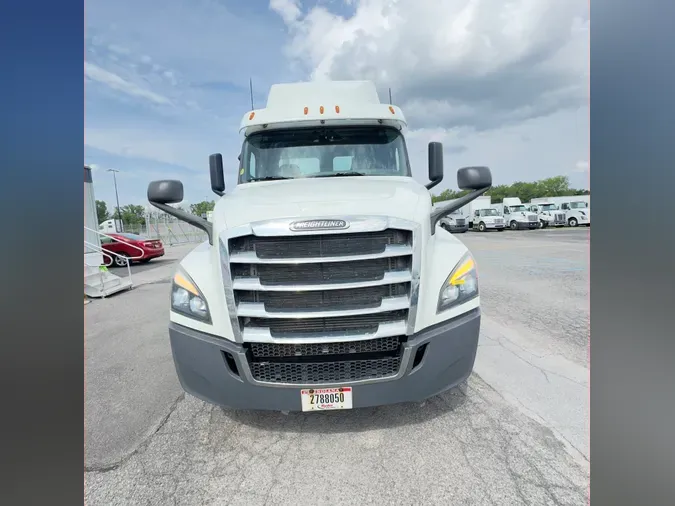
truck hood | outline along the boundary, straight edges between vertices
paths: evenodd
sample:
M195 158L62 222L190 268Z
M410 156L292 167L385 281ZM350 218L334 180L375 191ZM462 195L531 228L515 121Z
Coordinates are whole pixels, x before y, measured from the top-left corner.
M214 209L213 221L215 230L235 227L253 222L281 218L307 217L311 218L352 215L370 215L389 216L414 221L428 218L431 210L431 199L428 190L411 178L397 177L354 176L350 177L301 179L261 182L242 184L221 198Z

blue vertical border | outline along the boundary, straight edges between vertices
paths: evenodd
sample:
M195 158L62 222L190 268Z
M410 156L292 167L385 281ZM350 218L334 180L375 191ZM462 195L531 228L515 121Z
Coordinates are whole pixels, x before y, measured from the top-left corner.
M84 353L82 299L82 253L84 130L84 3L70 1L25 0L20 2L3 2L0 8L0 194L3 228L0 240L0 268L2 280L0 378L3 389L3 485L0 489L0 504L83 504Z

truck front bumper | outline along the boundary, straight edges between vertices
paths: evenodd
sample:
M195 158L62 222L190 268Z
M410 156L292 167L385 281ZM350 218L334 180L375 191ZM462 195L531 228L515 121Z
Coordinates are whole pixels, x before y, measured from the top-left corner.
M534 221L536 222L516 222L517 224L517 229L519 230L523 230L525 229L530 230L539 228L539 221Z
M462 226L452 225L449 226L449 231L452 233L463 233L467 231L469 227L468 224Z
M282 385L256 382L251 375L245 346L173 323L168 327L174 362L181 385L185 391L207 402L235 409L301 411L301 388L324 388L334 386L329 384L313 385ZM454 319L426 329L408 338L402 345L403 358L398 375L392 378L370 380L345 385L353 387L353 407L355 408L424 400L460 384L471 374L477 351L480 323L480 310L476 309Z

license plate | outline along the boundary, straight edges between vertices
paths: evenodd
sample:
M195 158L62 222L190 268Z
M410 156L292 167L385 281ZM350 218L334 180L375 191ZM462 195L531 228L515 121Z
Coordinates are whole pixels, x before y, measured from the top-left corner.
M352 409L352 387L341 387L339 388L315 389L305 389L301 390L302 411L318 411L329 410Z

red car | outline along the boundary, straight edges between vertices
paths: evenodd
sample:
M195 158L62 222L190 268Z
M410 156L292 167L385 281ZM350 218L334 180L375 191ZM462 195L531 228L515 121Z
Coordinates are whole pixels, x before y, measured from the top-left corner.
M150 239L131 233L108 233L109 237L101 236L101 245L103 249L127 258L121 258L120 256L112 255L112 266L123 267L127 265L127 259L133 262L138 262L145 263L154 258L162 257L164 254L164 246L160 240ZM110 258L103 255L104 265L110 265L111 262Z

